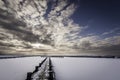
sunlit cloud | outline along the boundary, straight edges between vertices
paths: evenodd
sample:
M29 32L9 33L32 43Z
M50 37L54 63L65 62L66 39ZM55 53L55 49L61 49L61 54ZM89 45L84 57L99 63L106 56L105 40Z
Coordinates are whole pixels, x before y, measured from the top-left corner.
M112 48L113 45L120 45L120 36L118 36L108 37L103 39L98 35L91 35L83 36L82 37L81 32L85 30L90 26L81 26L73 21L70 17L73 15L77 8L77 5L74 3L69 3L69 0L14 0L16 1L10 0L0 0L0 49L4 48L5 49L0 51L7 53L11 52L12 53L18 53L16 52L22 53L26 53L26 54L31 52L31 54L38 53L80 53L81 51L92 50L99 50L104 51L106 47L107 48ZM103 35L111 34L117 30L119 30L119 27L115 29L110 31L102 34Z

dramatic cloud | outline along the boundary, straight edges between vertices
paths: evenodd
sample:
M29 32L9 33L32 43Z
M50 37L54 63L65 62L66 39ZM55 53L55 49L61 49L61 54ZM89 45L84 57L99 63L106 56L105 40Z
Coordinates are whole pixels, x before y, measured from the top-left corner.
M97 35L90 35L82 37L81 32L88 28L89 27L84 26L80 26L80 25L76 23L71 19L70 18L76 10L78 6L76 4L78 0L73 1L69 0L0 0L0 49L1 53L24 53L28 54L41 53L80 53L80 51L85 51L89 50L94 51L100 50L98 51L115 50L120 48L114 48L120 45L120 36L106 37L108 38L102 39ZM103 35L105 35L113 32L120 29L115 29L111 31L103 33Z

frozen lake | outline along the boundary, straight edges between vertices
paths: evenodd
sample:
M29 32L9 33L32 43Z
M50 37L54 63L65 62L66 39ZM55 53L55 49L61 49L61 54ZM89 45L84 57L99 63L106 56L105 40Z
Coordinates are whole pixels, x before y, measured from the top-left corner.
M54 67L53 67L55 72L56 78L56 80L120 80L120 59L106 58L89 58L71 57L66 57L62 58L52 57L51 59ZM4 59L0 59L0 80L25 80L27 76L27 72L32 72L35 68L35 66L38 66L40 62L45 58L41 57L27 57L25 58L20 58Z
M35 65L36 66L45 58L37 57L29 57L27 58L19 58L5 59L1 59L0 62L0 80L25 80L27 76L27 72L31 72L35 69Z
M120 59L104 58L72 58L67 57L63 58L52 58L54 69L56 73L56 79L59 80L120 80Z

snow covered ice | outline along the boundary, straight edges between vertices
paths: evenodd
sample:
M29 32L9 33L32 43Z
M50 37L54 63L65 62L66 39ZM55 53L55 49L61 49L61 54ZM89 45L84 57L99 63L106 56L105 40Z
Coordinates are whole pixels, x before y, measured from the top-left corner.
M35 65L36 66L44 59L40 57L30 57L28 58L20 58L6 59L1 59L0 62L0 80L25 80L27 76L27 72L31 72L35 69Z
M61 58L53 57L50 59L52 60L53 68L55 72L56 78L56 80L120 80L120 61L119 59L107 58L90 58L72 57L65 57ZM45 58L43 57L26 57L24 58L19 58L5 59L1 59L0 62L0 80L25 80L28 72L32 72L35 68L35 66L38 66L40 62Z
M56 79L59 80L120 80L120 60L118 59L114 59L110 58L112 59L104 58L72 58L66 57L64 58L52 58L53 63L55 72L56 74Z

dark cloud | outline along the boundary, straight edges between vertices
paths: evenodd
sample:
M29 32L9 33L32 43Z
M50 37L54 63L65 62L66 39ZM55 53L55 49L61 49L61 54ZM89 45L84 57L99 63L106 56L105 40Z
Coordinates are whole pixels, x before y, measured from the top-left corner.
M111 52L115 51L119 51L120 49L120 44L116 44L118 45L105 46L101 46L100 49L103 51L108 51L110 52L113 51Z
M0 27L5 28L3 29L7 29L8 33L10 33L17 36L21 39L32 42L38 41L38 38L40 38L29 31L20 29L20 27L26 28L24 27L26 27L26 23L25 22L18 19L16 19L14 15L9 13L5 10L0 9Z
M15 51L21 52L21 53L26 51L26 53L28 49L35 51L49 52L51 49L51 52L58 51L68 52L71 51L80 53L82 51L92 51L105 52L116 52L114 51L120 52L120 38L119 36L115 36L103 38L102 37L102 40L100 35L92 35L82 36L80 31L84 31L87 27L81 26L73 21L73 20L69 18L77 11L79 7L78 7L81 1L79 0L20 0L22 1L17 0L13 1L13 3L7 0L2 0L4 4L0 8L0 47L1 51L0 53L4 52L11 51L11 53ZM115 31L111 31L109 32L105 32L105 34L111 33L111 34Z

